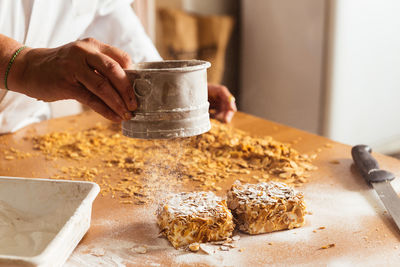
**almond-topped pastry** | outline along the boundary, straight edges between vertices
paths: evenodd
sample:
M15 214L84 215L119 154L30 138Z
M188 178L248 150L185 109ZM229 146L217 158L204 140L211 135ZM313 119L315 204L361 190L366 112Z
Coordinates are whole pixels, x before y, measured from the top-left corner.
M169 196L165 202L157 209L157 220L161 233L163 233L175 248L177 248L197 242L203 242L224 240L232 236L234 228L233 218L231 213L226 204L226 201L221 199L211 192L192 192L190 193L181 193Z
M258 234L293 228L302 226L305 222L304 217L306 213L306 207L304 202L302 193L298 193L292 188L283 183L277 182L267 182L255 184L242 184L237 180L228 193L227 201L229 209L231 210L241 231L251 234Z

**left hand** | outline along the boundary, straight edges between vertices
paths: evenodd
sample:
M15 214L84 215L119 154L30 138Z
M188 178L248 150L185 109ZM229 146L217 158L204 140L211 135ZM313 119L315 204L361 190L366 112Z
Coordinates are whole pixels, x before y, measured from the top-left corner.
M211 117L223 122L228 123L232 120L234 114L237 110L235 99L233 96L225 86L216 84L208 84L208 99L210 103L210 108L214 113L210 112Z

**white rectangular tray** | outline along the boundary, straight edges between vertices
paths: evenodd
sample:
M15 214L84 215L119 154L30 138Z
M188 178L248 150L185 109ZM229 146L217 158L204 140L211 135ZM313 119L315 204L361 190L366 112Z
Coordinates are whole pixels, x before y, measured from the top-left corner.
M7 177L0 176L0 266L61 266L66 260L90 227L92 204L100 190L97 184L89 182Z

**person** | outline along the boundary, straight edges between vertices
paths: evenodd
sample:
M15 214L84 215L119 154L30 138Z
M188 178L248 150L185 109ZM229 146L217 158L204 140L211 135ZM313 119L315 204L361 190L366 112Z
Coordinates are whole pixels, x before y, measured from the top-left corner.
M50 108L47 102L65 99L74 99L88 106L109 120L116 122L130 119L137 106L136 98L124 70L130 68L132 63L162 60L156 49L130 6L131 1L121 0L92 0L88 1L72 0L68 1L62 0L0 0L0 77L5 77L0 84L0 133L13 132L31 123L50 118ZM223 122L229 122L236 110L235 101L227 88L221 85L208 85L210 107L216 110L215 117Z

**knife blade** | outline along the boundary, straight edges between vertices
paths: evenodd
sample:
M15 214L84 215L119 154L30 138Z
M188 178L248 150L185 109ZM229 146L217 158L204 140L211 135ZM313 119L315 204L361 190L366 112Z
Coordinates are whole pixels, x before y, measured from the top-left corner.
M395 178L394 174L389 172L385 170L380 169L378 163L375 159L371 154L372 150L369 146L365 145L357 145L352 148L351 152L355 165L364 179L372 185L388 212L391 216L399 229L400 229L400 199L397 194L394 190L390 182Z

